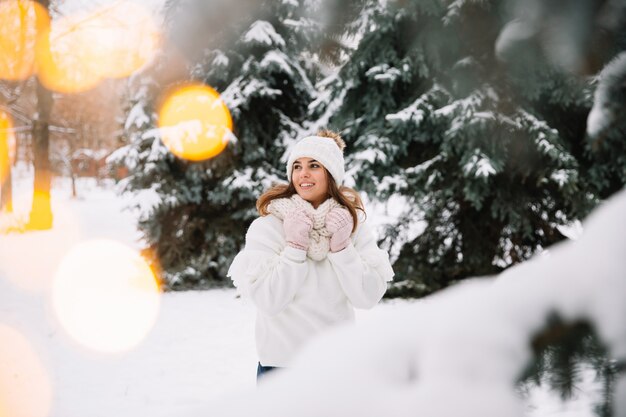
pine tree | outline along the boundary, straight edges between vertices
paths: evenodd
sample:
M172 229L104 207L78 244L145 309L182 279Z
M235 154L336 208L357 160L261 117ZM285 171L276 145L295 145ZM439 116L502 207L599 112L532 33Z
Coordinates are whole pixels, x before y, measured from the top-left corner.
M139 227L158 264L166 288L177 289L231 285L225 275L232 260L242 245L247 227L256 215L255 204L257 197L274 182L285 179L282 158L286 145L298 137L307 116L307 107L315 92L309 77L309 68L303 63L311 22L303 15L304 2L293 1L263 2L247 13L235 13L233 6L224 1L220 10L206 8L206 1L176 0L166 3L166 20L173 42L178 43L190 62L189 79L212 86L219 92L231 112L236 138L222 154L206 162L194 163L179 159L168 152L161 142L158 129L148 129L155 122L154 105L147 109L139 100L130 112L126 125L130 143L123 151L131 174L127 190L152 190L157 201L151 208L143 213ZM138 113L147 124L138 125L132 119ZM189 39L204 39L204 44L188 44ZM208 37L199 32L207 28L214 29Z
M493 274L523 260L563 238L560 228L582 217L594 206L607 186L584 177L594 163L584 142L585 118L591 106L591 84L556 70L540 56L529 68L510 68L495 57L495 42L507 18L504 2L456 1L442 2L366 2L358 22L353 22L361 38L357 48L337 75L323 82L327 92L315 106L316 117L329 120L331 126L341 130L348 143L348 166L357 186L375 200L401 202L405 211L385 231L382 243L391 251L397 276L389 294L425 295L466 277Z
M366 2L359 19L353 23L361 42L339 73L320 83L326 90L315 105L316 116L341 130L348 142L348 166L357 186L374 199L403 205L404 211L383 235L383 242L393 255L396 280L387 295L426 295L466 277L496 273L537 253L563 237L560 227L585 216L598 201L625 186L622 130L618 120L609 127L603 152L592 152L592 143L585 139L586 119L592 104L593 81L564 73L538 47L516 52L515 58L504 62L495 56L497 38L509 18L504 2L457 1L441 2ZM597 409L606 416L616 368L586 322L567 324L556 321L532 343L536 351L535 362L523 380L547 378L550 385L564 396L570 395L584 362L593 366L605 383L605 400ZM617 74L612 84L601 96L613 104L607 107L595 100L598 107L611 112L609 120L623 107ZM552 333L554 339L540 339Z

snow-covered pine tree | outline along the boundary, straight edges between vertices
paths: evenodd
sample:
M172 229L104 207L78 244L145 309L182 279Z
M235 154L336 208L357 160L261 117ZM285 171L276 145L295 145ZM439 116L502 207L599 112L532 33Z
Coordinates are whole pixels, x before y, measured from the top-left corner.
M372 199L402 205L403 213L386 229L383 242L392 254L397 279L388 294L425 295L466 277L496 273L563 238L561 229L590 211L603 187L580 178L591 163L584 146L585 116L592 104L589 84L551 69L547 63L513 75L495 56L496 39L507 18L504 1L403 1L383 2L367 0L358 21L354 22L360 40L356 49L339 73L321 83L325 90L313 106L317 118L342 132L348 143L348 166L358 189L365 190Z
M625 124L619 114L623 114L626 107L626 98L623 86L626 77L626 38L623 33L626 28L626 5L619 1L598 2L590 0L565 4L557 1L510 0L518 14L501 31L496 44L496 52L508 68L508 75L525 89L518 88L527 105L544 115L547 121L565 135L579 163L579 180L582 185L581 191L586 192L594 199L603 199L622 189L626 183L626 157ZM571 395L580 381L585 368L593 367L602 386L602 396L594 407L595 414L601 417L609 417L619 410L619 379L624 377L624 364L618 353L607 348L611 343L600 342L599 331L606 323L593 323L583 320L565 327L560 317L553 317L546 330L532 342L537 356L526 376L532 375L536 383L546 382L564 397ZM568 99L560 82L561 78L553 70L592 78L591 86L594 90L591 112L588 107L589 87L583 100Z
M143 213L139 226L150 249L154 252L165 288L176 289L229 285L226 272L233 258L241 246L248 226L256 214L255 199L275 181L284 180L285 176L281 160L285 145L299 136L300 130L307 117L307 107L315 93L307 66L303 62L310 38L311 21L303 15L304 2L294 0L250 2L242 9L242 4L224 1L211 3L200 0L172 0L166 3L165 18L172 41L181 49L190 63L189 79L209 85L220 92L232 115L236 141L232 142L224 153L206 162L195 163L182 160L169 153L160 140L158 129L147 128L154 125L153 108L144 106L142 111L131 108L126 125L127 129L134 129L137 114L148 123L135 132L129 131L131 143L124 152L131 172L129 191L151 190L155 198L152 207Z

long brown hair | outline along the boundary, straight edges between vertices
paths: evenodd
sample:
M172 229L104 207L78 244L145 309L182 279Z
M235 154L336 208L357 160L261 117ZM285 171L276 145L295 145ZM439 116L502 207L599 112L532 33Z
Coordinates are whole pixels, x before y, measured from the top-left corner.
M329 197L334 199L348 210L353 218L353 234L357 227L359 219L358 215L360 210L366 218L365 210L361 198L357 191L349 187L343 186L338 186L328 171L326 171L327 175L327 181ZM269 214L268 207L272 200L280 198L289 198L297 192L292 182L285 184L277 184L273 186L259 197L256 203L256 208L261 216L265 216Z
M365 211L361 198L357 191L349 187L343 186L338 186L331 174L325 169L327 180L328 196L336 201L347 209L351 214L353 221L353 226L352 233L356 230L359 220L358 211L362 212L364 217L363 220L367 217ZM280 198L289 198L297 192L292 181L287 184L278 184L274 185L260 196L256 203L256 208L261 216L265 216L269 214L268 207L272 200ZM346 145L337 133L327 130L322 130L316 135L329 138L329 141L333 139L342 152Z

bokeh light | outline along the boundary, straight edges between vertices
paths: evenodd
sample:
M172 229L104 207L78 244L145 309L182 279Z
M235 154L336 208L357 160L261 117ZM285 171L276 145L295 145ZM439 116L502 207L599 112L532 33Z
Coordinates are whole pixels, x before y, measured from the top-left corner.
M9 171L12 161L15 155L15 136L12 129L13 125L10 115L1 110L0 111L0 186L2 186Z
M160 107L158 124L163 142L172 153L181 158L193 161L202 161L216 156L226 148L232 131L232 119L229 111L217 91L206 85L191 84L181 87L168 94Z
M35 351L24 336L14 329L4 324L0 324L0 417L44 417L49 415L52 402L52 390L49 378L40 360Z
M92 60L97 51L88 47L84 26L90 21L89 16L76 14L58 19L54 21L48 37L42 36L37 45L37 71L39 79L44 86L51 90L64 93L76 93L86 91L96 86L102 79L98 72L93 69Z
M0 2L0 79L15 81L16 80L25 80L33 74L35 66L35 48L38 34L48 32L50 22L48 14L45 8L39 4L32 1L22 0L7 0Z
M51 90L66 93L74 93L89 90L106 78L119 78L128 76L146 65L153 57L159 45L160 35L158 28L151 15L144 7L135 3L118 1L86 13L78 13L57 19L53 22L48 42L44 39L38 43L37 60L39 77L44 85Z
M45 230L52 227L53 217L51 209L51 196L50 191L35 188L33 195L33 203L29 218L29 227L34 230Z
M54 279L52 296L54 310L61 325L73 339L82 345L100 352L113 353L128 350L140 343L151 329L157 317L160 301L160 291L153 273L143 258L133 250L118 242L106 240L92 240L77 245L67 254L61 263Z
M160 44L160 32L157 25L147 9L139 4L130 2L117 2L105 8L99 13L97 25L92 25L90 38L94 41L99 51L93 62L102 77L119 78L128 76L140 69L152 60Z

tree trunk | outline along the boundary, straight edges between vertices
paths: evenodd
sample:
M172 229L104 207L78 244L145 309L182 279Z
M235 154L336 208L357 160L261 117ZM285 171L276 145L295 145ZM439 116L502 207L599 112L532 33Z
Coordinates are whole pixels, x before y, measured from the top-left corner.
M52 228L53 217L51 207L50 193L51 185L51 176L49 156L49 127L50 115L53 103L52 92L42 85L38 77L36 80L37 114L33 124L34 168L34 187L32 205L29 221L28 228L32 230L42 230ZM49 43L49 32L40 37L40 42ZM36 1L49 10L49 0L37 0ZM46 48L50 46L47 44L42 46Z
M12 202L12 187L11 164L9 152L9 125L0 124L0 212L2 211L10 213L13 211Z
M72 198L77 198L76 183L76 175L72 170L71 175L71 180L72 194Z
M0 186L0 212L13 213L12 198L12 183L11 168L9 165L6 175L3 180L3 182Z

